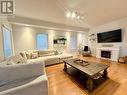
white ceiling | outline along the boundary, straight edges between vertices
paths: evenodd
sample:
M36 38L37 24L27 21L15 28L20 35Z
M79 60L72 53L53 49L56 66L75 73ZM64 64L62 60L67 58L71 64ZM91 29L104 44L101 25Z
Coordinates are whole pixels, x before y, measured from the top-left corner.
M84 27L88 27L100 25L105 23L108 22L119 19L126 18L127 16L127 10L126 12L127 6L127 0L15 0L16 2L16 15L18 16L30 18L42 20L58 23L75 26ZM66 18L66 15L67 9L75 10L83 14L84 14L85 19L81 21L74 20Z

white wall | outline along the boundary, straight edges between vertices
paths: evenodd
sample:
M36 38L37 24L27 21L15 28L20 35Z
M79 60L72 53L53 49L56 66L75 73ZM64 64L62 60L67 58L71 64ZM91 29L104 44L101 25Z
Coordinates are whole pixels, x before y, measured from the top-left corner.
M124 56L127 55L127 25L126 27L127 23L127 19L123 19L116 21L112 22L99 26L93 28L89 31L89 35L93 33L98 34L96 33L103 32L104 32L116 29L121 28L122 30L122 42L120 43L106 43L107 44L111 44L115 47L120 47L120 56ZM88 42L90 47L92 51L92 54L95 55L96 53L96 48L99 47L100 47L105 44L105 43L97 43L97 40L96 42L92 42L90 41Z
M40 28L31 27L27 26L16 25L12 25L13 34L14 44L14 48L15 54L17 54L22 51L27 50L36 49L36 34L39 33L43 33L48 34L48 43L49 49L53 49L53 40L55 36L66 36L67 38L67 47L61 47L60 50L63 51L68 52L70 51L69 44L69 40L71 35L81 35L81 37L78 37L78 40L81 40L77 42L79 43L77 44L82 43L83 45L87 44L87 33L83 32L85 33L76 33L61 31L47 30Z
M22 51L27 50L36 49L36 46L35 48L36 44L36 43L34 39L35 39L35 34L34 29L27 27L12 26L13 34L14 44L14 48L15 54L16 54Z
M87 32L83 34L82 33L78 33L77 36L78 41L77 39L78 43L77 45L79 46L80 44L84 45L88 45L88 32Z

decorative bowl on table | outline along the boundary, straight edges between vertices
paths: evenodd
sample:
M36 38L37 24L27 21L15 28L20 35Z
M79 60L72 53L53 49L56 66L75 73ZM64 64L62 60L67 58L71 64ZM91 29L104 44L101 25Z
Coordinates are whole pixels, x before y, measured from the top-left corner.
M73 61L76 63L80 65L85 66L89 65L89 63L87 61L81 60L77 58Z

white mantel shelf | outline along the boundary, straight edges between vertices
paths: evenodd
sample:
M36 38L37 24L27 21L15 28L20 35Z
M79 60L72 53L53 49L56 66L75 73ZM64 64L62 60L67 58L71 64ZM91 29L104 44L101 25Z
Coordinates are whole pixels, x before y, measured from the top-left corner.
M103 50L107 51L111 51L111 56L110 60L115 61L117 61L119 56L119 49L121 48L117 47L98 47L96 50L96 57L99 58L104 58L102 57L101 56L101 51Z
M110 50L115 50L119 51L119 47L99 47L101 48L96 48L102 50L107 50L112 51Z

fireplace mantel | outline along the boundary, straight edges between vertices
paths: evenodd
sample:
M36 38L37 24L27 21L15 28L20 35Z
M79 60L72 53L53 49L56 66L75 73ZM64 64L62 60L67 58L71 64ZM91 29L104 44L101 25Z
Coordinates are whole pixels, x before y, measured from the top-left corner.
M105 50L119 50L119 47L101 47L99 48L96 49Z
M117 61L119 56L119 47L100 47L96 49L96 57L99 58L104 58L102 57L101 56L101 51L111 51L111 56L110 60L115 61Z

